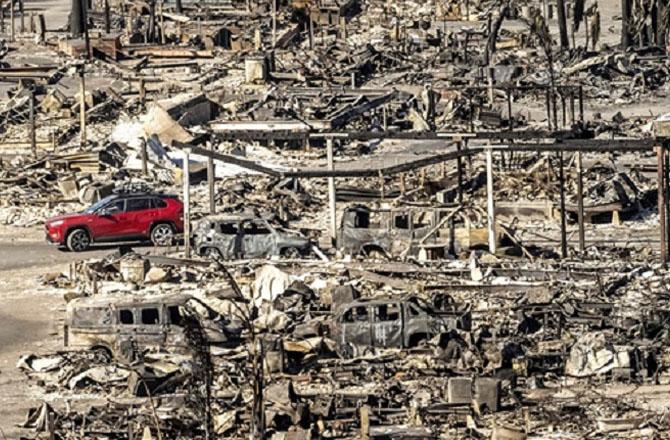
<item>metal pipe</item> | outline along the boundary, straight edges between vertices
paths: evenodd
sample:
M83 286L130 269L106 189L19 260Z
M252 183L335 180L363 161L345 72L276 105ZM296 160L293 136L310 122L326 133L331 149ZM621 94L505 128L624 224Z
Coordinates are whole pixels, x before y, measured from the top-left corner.
M10 42L14 42L15 36L15 27L14 6L14 0L9 0L10 2Z
M276 1L278 0L271 0L272 8L271 7L272 13L272 47L273 49L276 47L276 43L277 21L277 14Z
M183 155L183 207L184 205L183 214L184 246L184 255L187 259L191 257L190 232L190 176L189 161L191 150L191 148L183 148Z
M32 153L36 158L37 155L36 135L35 116L35 101L34 92L31 91L29 99L30 126L30 141L31 145Z
M487 219L488 235L489 249L490 253L495 254L496 250L495 217L495 210L493 189L494 187L493 182L492 159L492 149L488 148L486 150L486 161L487 183Z
M328 193L329 203L330 225L331 244L335 247L337 246L337 230L336 207L336 190L334 177L328 177ZM326 140L327 146L327 165L330 172L334 171L333 142L333 138L329 138Z
M83 64L79 70L80 84L80 142L82 146L85 146L87 141L86 124L86 103L85 70L84 72L85 67Z
M662 262L665 263L668 261L666 234L666 204L664 186L664 149L661 145L656 147L657 159L657 181L659 225L660 237L660 257Z
M576 155L577 177L578 217L579 239L579 250L582 254L585 250L585 242L584 219L583 190L583 177L582 160L582 156L581 152L577 152Z
M514 126L512 110L512 96L511 91L507 91L507 105L509 124L509 130L513 132Z
M141 144L141 169L143 177L148 175L147 152L147 147L146 140L143 140Z
M565 203L565 183L563 151L558 153L559 163L559 174L560 196L560 205L561 227L561 254L562 258L567 258L567 225Z
M463 204L463 166L461 157L459 156L457 159L457 168L458 190L458 200L459 204ZM457 150L459 153L462 149L462 143L460 140L457 144Z
M666 248L669 254L669 261L670 259L670 187L669 189L670 181L670 151L668 151L667 144L666 142L663 143L664 163L664 186L663 188L665 205L666 237Z
M209 156L207 166L207 174L209 194L209 208L210 214L215 214L216 209L215 202L215 175L214 160L212 156ZM213 151L214 147L212 143L209 148Z

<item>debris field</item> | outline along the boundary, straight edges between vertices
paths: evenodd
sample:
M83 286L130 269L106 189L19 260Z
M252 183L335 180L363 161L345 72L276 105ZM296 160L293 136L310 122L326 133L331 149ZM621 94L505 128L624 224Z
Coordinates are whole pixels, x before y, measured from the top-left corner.
M13 231L39 230L63 258L77 252L67 271L45 270L33 285L63 300L61 310L49 319L58 330L58 349L36 345L15 360L30 409L22 421L1 418L25 439L277 439L670 439L670 254L670 3L666 0L395 0L208 0L70 0L64 14L49 1L0 0L0 225Z

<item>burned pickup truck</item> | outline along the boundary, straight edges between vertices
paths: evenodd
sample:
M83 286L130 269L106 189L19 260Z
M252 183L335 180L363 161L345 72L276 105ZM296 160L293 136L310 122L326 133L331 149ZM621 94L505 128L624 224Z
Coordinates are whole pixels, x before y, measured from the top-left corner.
M467 211L460 207L441 206L437 207L398 207L375 209L361 205L353 205L344 210L338 232L337 243L340 250L347 254L386 257L414 257L422 260L439 259L448 254L453 255L462 251L487 246L487 229L482 226L485 216L471 208Z
M268 220L250 215L227 215L206 217L197 224L193 234L195 249L200 255L228 259L240 259L259 258L277 255L293 258L297 258L308 254L311 247L310 241L296 232L273 226Z
M437 335L456 329L469 331L471 327L471 311L461 309L455 305L449 310L437 310L421 299L415 296L408 296L400 298L391 298L358 300L340 308L331 325L331 337L341 347L345 347L349 344L390 348L410 348Z
M64 328L64 344L67 349L91 350L108 359L115 358L130 360L135 351L157 349L183 353L196 345L236 343L239 339L240 331L232 326L198 300L188 295L176 295L172 294L141 297L125 296L101 296L77 298L68 303Z

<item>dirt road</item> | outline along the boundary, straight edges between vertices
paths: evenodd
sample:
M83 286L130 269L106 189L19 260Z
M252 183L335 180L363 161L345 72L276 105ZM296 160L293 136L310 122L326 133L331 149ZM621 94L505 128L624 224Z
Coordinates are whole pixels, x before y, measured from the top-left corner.
M59 349L61 345L57 322L62 315L64 307L62 293L40 286L39 277L45 273L67 271L70 262L84 258L100 257L113 251L110 247L97 249L81 254L62 251L44 241L43 232L40 227L24 229L20 228L0 227L0 430L0 438L15 439L21 434L15 426L24 419L28 408L38 403L36 390L31 387L23 375L16 367L17 361L22 354Z

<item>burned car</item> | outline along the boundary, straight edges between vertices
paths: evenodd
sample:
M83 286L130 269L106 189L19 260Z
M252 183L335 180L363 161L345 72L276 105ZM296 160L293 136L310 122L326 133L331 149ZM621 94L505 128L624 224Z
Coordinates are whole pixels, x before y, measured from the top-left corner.
M188 351L194 342L222 344L237 341L240 332L198 300L188 295L159 295L143 297L121 296L102 296L78 298L68 302L64 327L64 344L67 349L97 351L102 357L111 358L131 359L134 350L157 349L179 352ZM205 336L206 341L195 341L194 338Z
M352 255L363 255L377 257L415 257L423 260L444 258L448 254L455 254L462 251L480 247L484 248L488 246L487 229L479 225L485 217L476 212L467 212L458 207L441 206L437 207L399 207L375 209L362 205L354 205L345 209L343 213L337 239L338 246L342 252Z
M293 258L297 258L308 254L311 247L310 241L296 232L273 226L268 220L252 216L237 216L219 216L207 217L198 223L194 231L194 246L199 255L229 259L240 259L259 258L277 255Z
M471 314L469 310L461 310L455 305L449 310L437 310L421 299L415 296L408 297L359 300L340 308L331 326L331 336L341 348L349 344L380 347L385 348L405 348L414 347L423 341L455 329L464 330L469 330L471 326Z

